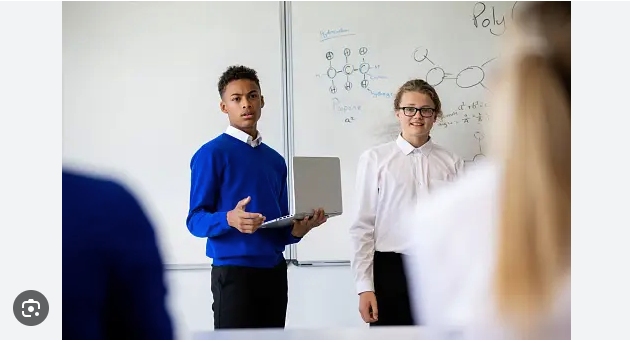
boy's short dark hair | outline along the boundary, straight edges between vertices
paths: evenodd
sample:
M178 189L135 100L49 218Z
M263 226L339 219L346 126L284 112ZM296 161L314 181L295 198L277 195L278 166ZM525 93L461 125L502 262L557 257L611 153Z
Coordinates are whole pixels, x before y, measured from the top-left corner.
M218 85L218 90L221 97L222 97L228 84L232 81L243 79L252 80L260 89L260 83L258 78L257 73L254 69L246 67L247 66L238 65L236 66L230 66L222 75L219 80Z

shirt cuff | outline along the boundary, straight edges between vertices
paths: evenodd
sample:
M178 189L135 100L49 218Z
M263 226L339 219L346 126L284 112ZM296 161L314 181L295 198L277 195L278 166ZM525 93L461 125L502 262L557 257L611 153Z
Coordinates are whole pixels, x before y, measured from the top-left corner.
M356 286L357 294L360 294L367 291L374 292L374 288L373 283L372 281L364 280L366 281L361 281L357 282Z

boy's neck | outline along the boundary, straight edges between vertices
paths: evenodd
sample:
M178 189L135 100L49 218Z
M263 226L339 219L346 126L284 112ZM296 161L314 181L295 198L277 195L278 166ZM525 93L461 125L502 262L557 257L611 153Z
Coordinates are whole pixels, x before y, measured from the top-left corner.
M240 128L233 125L230 125L233 127L237 129L246 133L252 137L252 139L256 139L258 135L258 131L256 126L249 128Z
M402 133L402 137L415 148L419 148L425 144L429 141L430 135L416 136L408 136L404 134L406 133Z

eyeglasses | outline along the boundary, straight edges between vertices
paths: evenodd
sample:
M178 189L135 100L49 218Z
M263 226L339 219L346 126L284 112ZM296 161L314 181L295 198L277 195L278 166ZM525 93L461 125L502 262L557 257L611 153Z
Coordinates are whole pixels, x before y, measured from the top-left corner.
M426 107L421 108L409 107L399 107L398 109L403 111L403 114L408 117L412 117L416 115L417 112L420 112L421 116L427 118L433 117L435 114L435 110L434 108Z

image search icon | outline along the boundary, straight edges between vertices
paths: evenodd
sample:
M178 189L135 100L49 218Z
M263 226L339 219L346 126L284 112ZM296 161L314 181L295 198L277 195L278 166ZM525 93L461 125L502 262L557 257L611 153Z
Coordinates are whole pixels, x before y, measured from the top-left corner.
M47 318L49 311L49 305L45 296L40 292L33 290L28 290L19 294L14 301L13 308L14 314L17 320L24 325L29 326L35 326L40 324Z

